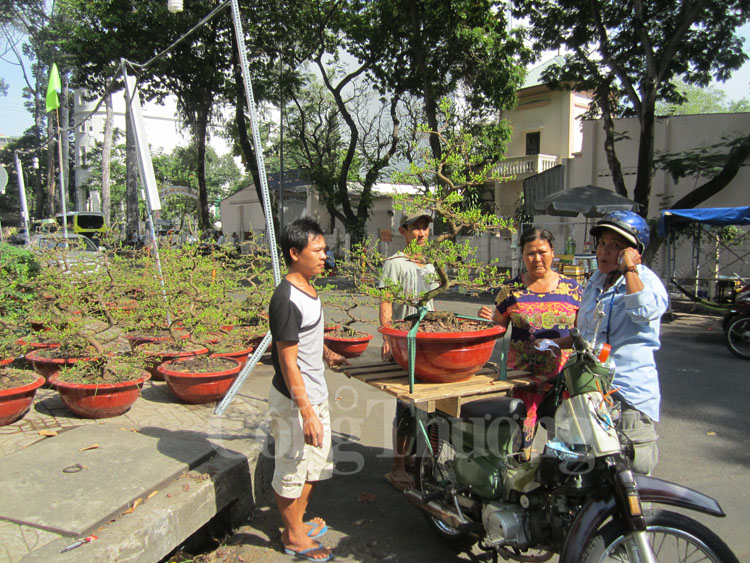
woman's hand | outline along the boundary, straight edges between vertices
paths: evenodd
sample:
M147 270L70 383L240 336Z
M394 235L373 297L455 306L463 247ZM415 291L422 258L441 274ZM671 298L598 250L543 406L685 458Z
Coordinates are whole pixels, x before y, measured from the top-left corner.
M478 313L478 317L488 320L493 320L493 316L494 312L493 308L491 308L487 306L483 306L479 309Z
M624 273L634 268L641 263L641 255L635 248L629 247L624 249L619 253L618 264L620 271Z

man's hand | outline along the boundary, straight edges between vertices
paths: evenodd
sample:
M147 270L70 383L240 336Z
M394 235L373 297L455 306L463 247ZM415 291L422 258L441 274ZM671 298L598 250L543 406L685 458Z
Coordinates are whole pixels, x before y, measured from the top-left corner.
M390 347L389 342L384 338L382 343L381 352L381 357L383 361L391 361L393 358Z
M323 357L325 362L329 368L340 367L338 366L349 365L348 360L344 356L337 353L333 351L326 346L324 346L324 350Z
M324 434L323 426L319 419L310 406L309 409L302 410L304 440L306 444L316 447L322 447Z

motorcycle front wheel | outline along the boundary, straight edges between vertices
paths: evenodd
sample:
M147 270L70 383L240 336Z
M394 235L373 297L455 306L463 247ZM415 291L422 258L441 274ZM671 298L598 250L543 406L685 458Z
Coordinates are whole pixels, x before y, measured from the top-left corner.
M447 489L451 485L455 487L457 481L453 467L456 452L451 443L447 441L436 437L436 425L429 425L428 430L431 436L432 455L428 451L420 458L417 470L417 485L423 495L440 491ZM468 551L478 539L471 534L457 529L428 514L423 512L424 517L432 530L448 546L459 551Z
M737 559L730 549L719 537L706 527L691 518L669 511L656 510L646 512L648 540L659 563L690 563L697 562L726 563L738 563ZM612 520L600 530L589 545L581 561L587 563L629 562L624 542L627 530L624 524L618 520Z
M750 316L743 316L731 320L726 331L726 344L729 350L736 356L743 359L750 359Z

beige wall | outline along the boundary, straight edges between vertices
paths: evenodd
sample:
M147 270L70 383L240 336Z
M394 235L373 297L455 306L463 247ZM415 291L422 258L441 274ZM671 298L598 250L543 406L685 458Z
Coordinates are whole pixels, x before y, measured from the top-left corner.
M504 118L510 122L513 132L506 156L513 157L525 155L525 147L526 133L540 131L540 153L566 158L581 150L582 137L580 123L576 118L586 111L590 99L583 94L566 91L552 91L539 85L519 91L519 102L517 107L503 114Z
M746 134L750 129L750 113L716 114L677 116L657 120L654 140L655 150L673 153L709 146L721 141L722 137L732 137ZM591 184L614 189L603 146L604 134L601 121L584 121L584 146L581 155L566 162L566 187ZM661 209L669 207L705 180L692 177L684 179L675 184L670 175L658 170L653 177L648 217L658 217ZM617 120L615 126L618 133L626 134L629 139L618 142L616 148L623 170L629 198L633 195L632 191L635 185L638 144L640 128L636 118ZM750 159L748 159L728 186L705 202L701 207L724 207L748 205L750 201Z

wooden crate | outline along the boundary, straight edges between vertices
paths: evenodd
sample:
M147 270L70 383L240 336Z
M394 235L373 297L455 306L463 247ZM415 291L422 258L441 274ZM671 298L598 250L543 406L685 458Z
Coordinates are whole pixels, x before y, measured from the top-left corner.
M409 392L408 372L393 362L371 362L346 366L343 371L348 377L358 380L387 393L426 412L440 411L452 416L458 416L462 405L473 400L497 396L506 396L515 388L527 386L536 381L528 372L507 370L506 379L500 381L498 367L490 363L466 381L450 383L429 383L415 382L413 394Z

